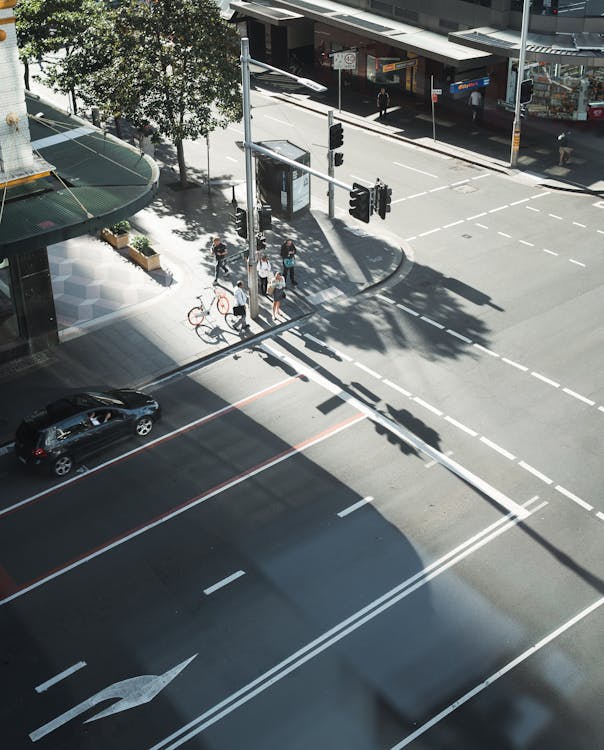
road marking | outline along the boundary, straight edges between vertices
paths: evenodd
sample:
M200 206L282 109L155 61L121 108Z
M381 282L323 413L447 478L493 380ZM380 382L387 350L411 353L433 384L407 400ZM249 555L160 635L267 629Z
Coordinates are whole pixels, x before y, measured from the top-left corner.
M517 464L544 482L550 486L554 481L533 467L529 464L521 460Z
M392 388L400 393L405 396L411 398L412 394L408 391L400 386L385 378L382 382L386 385Z
M486 215L486 212L483 211L483 212L467 218L466 221L471 221Z
M599 519L604 521L604 513L598 511L596 514L596 515Z
M513 206L521 204L530 200L532 199L529 196L528 198L524 198L511 203L510 202L510 206Z
M240 570L228 576L209 587L203 590L204 595L209 595L220 589L241 577L245 575L245 571Z
M436 232L441 231L441 227L437 227L437 228L432 229L419 234L418 237L423 237L432 234Z
M489 227L485 225L480 223L476 223L476 226L483 229L488 230L489 228Z
M329 345L308 333L303 333L302 336L314 342L335 354L343 360L345 361L352 362L353 358L348 355Z
M290 355L282 354L271 345L264 342L259 346L274 356L289 364L295 370L351 406L363 415L390 432L419 452L439 461L444 467L491 498L497 504L516 515L527 513L516 502L475 474L430 445L409 430L383 415L343 389L338 385ZM471 434L478 434L468 428L464 428Z
M550 254L554 256L558 256L560 254L558 253L545 248L544 247L543 252Z
M576 495L567 490L563 487L559 485L555 485L555 489L566 497L574 502L586 510L591 512L593 510L593 506L583 500Z
M114 464L168 441L186 432L194 429L217 418L239 409L296 381L298 376L294 375L284 379L251 394L233 403L189 423L166 434L134 448L91 469L87 473L74 476L26 498L0 511L0 519L6 515L22 507L34 502L71 484L89 478L94 474Z
M449 185L445 185L443 186L437 187L429 190L430 193L437 192L445 189L449 189L450 186Z
M446 329L446 332L455 337L465 342L465 343L472 344L472 340L465 336L451 329Z
M395 300L385 296L380 293L377 293L376 296L379 299L390 304L396 304Z
M442 416L443 412L422 399L418 397L414 397L412 400L438 416Z
M469 178L468 178L452 183L451 184L452 187L464 184L468 182L469 182Z
M121 698L108 708L87 719L84 723L88 723L149 702L172 681L196 658L196 654L175 667L161 675L144 675L124 680L109 686L41 727L30 734L30 739L34 742L49 734L99 703L112 698Z
M545 191L532 196L531 195L531 199L538 199L544 197L545 197L551 194L551 191Z
M511 235L508 234L504 232L500 231L496 232L500 235L510 239L512 238Z
M401 303L396 303L399 308L408 313L414 316L419 317L420 314L414 310L406 306Z
M583 263L578 261L571 258L570 257L569 262L579 266L582 267L586 267L586 264Z
M547 214L552 218L559 220L562 220L562 217L551 213Z
M408 196L408 199L413 199L413 198L422 196L427 194L426 190L422 192L418 193Z
M509 207L508 204L506 204L495 208L488 211L489 214L493 213L498 212L505 209Z
M556 388L560 387L559 383L533 370L530 374L534 377Z
M438 462L434 460L432 460L424 464L424 469L429 469L433 467L438 464ZM445 452L445 455L449 456L453 455L453 451L450 450Z
M477 180L485 178L490 176L490 173L486 173L479 175L472 178L472 180Z
M40 693L45 692L50 687L74 673L87 665L86 661L80 661L46 681L35 687L35 692Z
M525 246L534 247L534 243L533 243L520 239L519 242Z
M98 557L159 526L261 473L296 455L353 426L367 417L362 413L358 413L337 424L310 437L257 465L195 497L191 498L172 510L164 513L88 553L73 560L49 574L39 578L13 592L0 600L0 607L28 593ZM310 368L305 368L306 373ZM274 356L279 356L276 352Z
M573 225L583 228L587 228L586 225L575 221L572 221Z
M463 431L472 436L475 437L479 434L478 433L450 416L446 414L445 420L449 422Z
M278 123L289 127L293 127L293 123L285 121L282 120L274 117L267 114L264 115L265 118Z
M514 461L516 460L516 456L484 436L480 436L480 441L482 442L510 460Z
M491 356L498 358L500 357L500 355L493 351L477 343L475 343L472 345Z
M595 611L604 604L604 597L601 597L555 630L509 662L503 667L459 698L397 744L389 750L401 750L411 743L456 710L510 671L546 646L575 625Z
M378 373L365 365L357 361L353 363L360 369L374 377L380 380L382 379L382 376Z
M421 315L420 318L429 324L435 327L440 329L444 329L446 327L430 318L423 315Z
M526 206L526 209L535 212L540 212L540 209L530 206Z
M465 220L463 218L462 220L458 220L445 225L444 226L443 228L448 228L464 223Z
M338 517L342 518L348 515L366 504L370 503L375 499L371 496L368 496L350 506L343 510L337 513Z
M393 164L400 167L416 172L420 173L433 178L438 179L438 176L434 174L415 168L409 166L395 161Z
M502 361L524 372L528 371L528 367L526 367L506 357L501 357Z
M507 514L435 561L316 638L217 704L196 717L148 750L175 750L206 729L251 700L320 654L451 568L517 525L521 519L511 514ZM529 511L527 507L535 501L536 496L521 507L527 518L546 506L546 501Z
M592 400L572 390L567 388L562 388L563 392L591 406L595 406L595 401Z

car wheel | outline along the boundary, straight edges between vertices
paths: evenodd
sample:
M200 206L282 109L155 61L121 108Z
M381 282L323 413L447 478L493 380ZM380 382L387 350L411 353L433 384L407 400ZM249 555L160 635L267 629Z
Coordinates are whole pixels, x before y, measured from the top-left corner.
M63 455L56 459L52 466L52 470L54 475L58 477L63 477L69 474L73 467L73 461L71 457L66 455Z
M135 430L136 434L140 437L144 437L148 435L153 428L153 418L146 416L138 419L135 426Z

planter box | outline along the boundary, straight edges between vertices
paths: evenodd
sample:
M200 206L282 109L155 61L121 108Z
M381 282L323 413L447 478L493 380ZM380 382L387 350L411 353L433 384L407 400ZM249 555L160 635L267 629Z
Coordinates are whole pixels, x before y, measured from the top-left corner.
M132 260L144 269L144 270L149 271L155 270L161 268L160 261L160 254L154 251L151 255L146 255L129 245L128 246L128 257Z
M116 249L121 249L127 247L129 242L129 234L127 233L117 235L111 232L108 228L104 228L101 232L101 238L106 241L110 244Z

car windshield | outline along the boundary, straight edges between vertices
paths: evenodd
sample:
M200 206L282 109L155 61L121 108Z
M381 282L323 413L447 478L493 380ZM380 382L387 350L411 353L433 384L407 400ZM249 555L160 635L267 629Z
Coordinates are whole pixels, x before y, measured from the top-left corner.
M107 406L115 406L123 408L125 407L124 402L106 393L91 392L86 394L81 394L75 397L74 401L79 406L86 408L102 405Z

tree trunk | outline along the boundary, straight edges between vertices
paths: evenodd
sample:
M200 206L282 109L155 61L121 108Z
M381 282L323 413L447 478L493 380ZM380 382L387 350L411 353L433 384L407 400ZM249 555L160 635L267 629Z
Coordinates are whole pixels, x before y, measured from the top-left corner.
M177 140L175 144L176 145L180 179L180 185L183 190L187 187L187 177L186 166L184 156L184 151L183 144L182 140Z
M77 114L77 102L76 93L74 89L72 89L74 88L70 89L71 101L72 99L73 114Z
M24 85L26 90L30 90L30 72L29 61L26 59L23 64L24 64Z
M116 132L117 137L121 139L122 139L121 119L121 115L117 114L115 115L114 116L114 121Z

